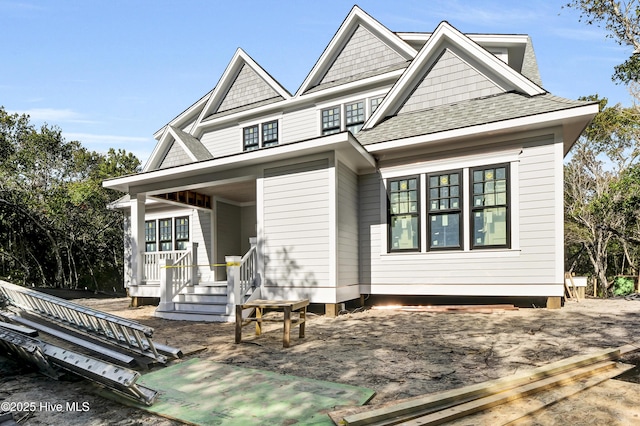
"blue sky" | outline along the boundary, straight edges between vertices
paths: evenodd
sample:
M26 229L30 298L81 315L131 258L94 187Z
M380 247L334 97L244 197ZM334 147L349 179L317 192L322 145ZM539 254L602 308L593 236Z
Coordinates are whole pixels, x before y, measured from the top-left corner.
M256 0L215 1L165 0L0 0L0 35L3 42L3 60L0 69L0 105L10 112L28 113L36 126L45 123L60 127L68 140L78 140L89 149L105 153L110 147L127 149L145 162L155 145L152 134L214 87L238 47L242 48L289 91L295 93L354 4L350 1ZM627 89L610 81L614 66L628 58L631 48L618 46L603 30L579 22L577 11L561 8L565 0L526 1L420 0L360 0L357 5L392 31L431 32L444 19L464 33L529 34L532 38L545 89L556 95L572 99L595 93L610 99L610 103L632 104Z

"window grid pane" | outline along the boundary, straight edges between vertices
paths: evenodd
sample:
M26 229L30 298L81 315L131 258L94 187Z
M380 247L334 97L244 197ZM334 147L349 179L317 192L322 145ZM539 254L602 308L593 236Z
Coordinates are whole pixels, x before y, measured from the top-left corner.
M383 97L378 97L380 98L372 98L370 101L371 113L375 112L378 107L382 101L383 99Z
M159 229L160 245L160 251L172 251L172 219L160 219L158 225Z
M145 252L152 252L156 251L157 243L156 239L157 237L156 228L156 224L155 220L150 221L145 221Z
M358 102L345 105L345 115L347 130L351 131L354 134L358 132L362 127L364 123L365 118L364 101L360 101Z
M262 124L263 142L263 147L273 146L278 144L278 120Z
M254 150L259 148L259 141L258 124L253 126L245 127L243 130L243 143L245 151Z
M461 211L461 195L460 190L461 172L457 171L455 172L447 172L428 176L429 188L428 210L429 214L428 221L429 233L429 249L448 249L461 248L461 225L460 221Z
M186 250L189 239L189 221L188 217L181 217L175 219L175 232L176 246L176 250Z
M390 237L389 247L391 251L398 250L419 250L419 198L418 177L412 177L395 180L389 182L389 239Z
M472 186L473 195L472 204L472 247L492 247L509 245L508 226L508 171L507 166L494 166L481 169L475 169L472 174L473 181Z
M322 134L326 135L340 132L340 106L336 106L328 109L322 110Z

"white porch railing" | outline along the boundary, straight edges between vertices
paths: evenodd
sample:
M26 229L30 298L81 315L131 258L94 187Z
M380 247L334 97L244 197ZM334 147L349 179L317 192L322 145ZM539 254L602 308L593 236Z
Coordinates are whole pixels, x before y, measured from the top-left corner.
M174 304L173 298L179 294L184 287L196 285L198 281L197 253L198 245L195 241L187 251L169 252L161 252L158 254L167 253L175 253L180 255L175 260L170 257L163 256L158 258L158 264L155 266L158 272L160 284L160 303L158 309L161 311L169 311L173 310Z
M243 303L246 296L250 289L259 286L257 270L257 246L255 238L250 238L251 249L243 256L226 256L225 259L227 266L227 288L228 302L233 305Z
M177 269L173 275L173 280L182 283L191 282L191 286L197 284L197 253L198 243L193 242L187 250L173 251L147 252L143 253L144 275L144 280L146 283L153 282L159 282L161 278L161 270L160 265L162 260L172 259L173 263L173 267Z

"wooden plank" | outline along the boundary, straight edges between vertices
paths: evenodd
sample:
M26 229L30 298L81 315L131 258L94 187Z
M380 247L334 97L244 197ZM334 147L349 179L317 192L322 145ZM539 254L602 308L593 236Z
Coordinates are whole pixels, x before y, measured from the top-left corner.
M391 406L375 409L343 417L343 424L352 426L376 424L384 420L396 418L414 418L419 415L456 404L484 397L554 375L563 373L579 367L587 366L601 361L617 359L620 355L620 348L615 348L584 355L578 355L510 376L451 390L401 402Z
M520 399L469 415L447 423L448 426L487 425L499 425L530 424L544 410L555 404L595 386L600 386L605 382L611 382L611 379L635 367L634 365L617 363L616 368L561 386L552 388L533 395L524 396Z
M599 363L579 368L559 375L553 376L503 392L458 405L410 420L402 424L406 426L414 426L437 425L450 421L508 402L548 389L566 384L571 383L581 378L595 375L617 367L615 361L606 361Z

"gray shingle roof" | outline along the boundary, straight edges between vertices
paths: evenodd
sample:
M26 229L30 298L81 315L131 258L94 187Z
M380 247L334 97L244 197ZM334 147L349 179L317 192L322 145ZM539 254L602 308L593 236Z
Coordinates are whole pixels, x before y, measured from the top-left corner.
M366 145L416 136L431 134L502 121L569 109L590 104L591 102L569 100L548 94L539 95L531 97L517 93L510 92L483 98L478 98L461 102L393 116L382 122L372 129L360 131L356 137L362 145Z
M176 134L181 140L188 148L193 155L196 156L197 161L207 160L213 158L213 156L201 142L201 141L189 134L177 128L171 127Z

